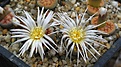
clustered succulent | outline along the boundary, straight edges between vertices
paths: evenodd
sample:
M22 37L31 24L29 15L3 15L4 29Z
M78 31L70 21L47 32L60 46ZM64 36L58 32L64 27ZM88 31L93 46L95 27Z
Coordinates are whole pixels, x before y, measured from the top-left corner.
M20 54L18 55L22 55L26 52L25 51L29 50L30 47L30 56L31 58L34 53L34 50L36 54L38 51L40 55L42 60L43 60L45 54L44 50L44 46L50 50L50 48L51 48L57 52L58 52L56 48L61 49L59 50L65 49L66 51L66 56L67 58L69 54L71 59L72 54L74 50L75 49L76 49L77 55L77 60L79 60L81 56L85 62L89 59L87 52L89 52L92 56L96 58L95 54L93 54L93 53L89 48L93 49L99 56L100 54L93 46L93 44L97 44L105 47L104 45L99 42L108 42L97 34L107 34L106 32L95 29L101 26L106 23L106 20L102 21L102 19L100 21L97 25L88 25L89 21L93 19L92 18L99 12L97 12L93 14L87 19L85 20L84 16L88 9L89 8L87 8L80 19L76 13L76 18L72 19L73 18L69 17L67 13L54 13L53 11L47 10L44 14L44 8L43 6L40 13L40 10L38 6L38 10L37 19L35 22L34 20L28 12L24 11L26 17L20 16L15 16L15 18L13 18L13 23L23 28L19 29L12 29L10 30L12 34L11 38L21 38L19 39L13 43L11 44L13 44L25 41L23 42L25 42L21 48L20 49ZM62 32L63 35L60 42L61 42L60 48L52 39L52 38L48 36L48 34L46 34L47 29L52 26L56 26L57 25L61 25L64 27L58 32ZM97 8L98 7L100 7L100 2L103 0L88 0L90 5ZM100 17L103 18L104 14L106 14L106 9L102 8L100 8ZM53 8L56 6L50 4L51 7L45 7L46 9L49 8ZM43 0L40 3L39 1L41 0L38 0L38 4L40 5L43 4ZM93 1L97 1L97 4L94 5L95 2ZM52 32L49 34L54 34L56 32ZM51 0L55 2L58 0ZM1 8L0 8L0 9L4 10ZM0 11L1 13L3 12L1 11ZM54 17L55 15L56 17L56 18ZM57 47L54 47L55 46Z

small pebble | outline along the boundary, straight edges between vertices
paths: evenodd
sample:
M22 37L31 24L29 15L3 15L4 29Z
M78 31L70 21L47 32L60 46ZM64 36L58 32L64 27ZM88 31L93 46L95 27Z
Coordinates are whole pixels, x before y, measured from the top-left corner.
M56 52L54 50L50 50L50 54L53 56L55 56Z
M95 58L92 58L91 61L91 63L96 62Z
M107 48L109 49L111 46L109 43L106 43Z
M76 16L75 12L72 12L71 17L72 18L76 17Z
M67 64L66 60L62 60L62 62L64 65Z
M113 45L114 41L110 41L109 44L112 45Z
M111 40L110 41L114 39L112 38L114 37L111 36L107 37L107 40Z
M6 37L5 35L5 40L6 42L10 42L11 37L10 36L8 33Z
M43 61L44 62L46 63L48 60L48 58L46 56Z
M30 2L30 0L25 0L28 2Z
M116 35L113 35L113 38L116 39L117 38Z
M30 8L34 8L36 3L35 1L31 1L29 4Z
M88 67L93 67L93 64L89 64L89 65L86 66Z
M118 14L117 16L121 21L121 14Z
M43 63L43 66L41 67L48 67L48 63Z
M54 62L57 62L58 60L58 58L56 57L54 57L52 58Z
M67 65L63 66L66 67L70 67Z
M3 35L7 34L8 30L7 29L3 29L2 33Z
M12 43L15 42L16 39L14 38L13 37L11 41Z
M120 36L117 32L116 34L117 40Z
M18 51L19 49L19 44L15 44L13 45L12 46L12 50L14 51Z
M37 11L35 9L31 9L31 12L33 15L36 14Z
M71 3L74 4L76 3L76 0L70 0Z
M121 36L121 31L119 31L119 36Z
M76 7L75 9L78 13L80 11L80 7Z
M62 61L60 59L58 63L61 67L62 65Z
M47 66L50 67L52 67L52 65Z

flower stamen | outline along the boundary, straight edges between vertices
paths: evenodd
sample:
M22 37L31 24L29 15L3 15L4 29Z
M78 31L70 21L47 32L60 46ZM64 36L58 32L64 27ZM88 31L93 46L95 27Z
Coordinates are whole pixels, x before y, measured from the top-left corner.
M83 29L76 28L72 28L69 33L69 36L74 43L80 43L84 38L85 33Z
M44 32L42 28L43 27L36 27L32 29L30 34L30 38L36 40L40 40L40 38L42 38L44 34Z

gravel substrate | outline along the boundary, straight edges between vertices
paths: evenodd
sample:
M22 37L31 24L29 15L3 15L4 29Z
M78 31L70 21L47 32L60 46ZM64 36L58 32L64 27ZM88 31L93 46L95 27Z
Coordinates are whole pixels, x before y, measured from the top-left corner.
M89 67L93 67L93 66L98 59L96 59L91 55L89 53L89 61L87 61L87 63L84 62L82 58L79 61L79 65L77 66L77 58L76 53L73 53L72 60L71 64L70 61L69 57L65 59L66 54L64 50L63 53L57 53L53 50L47 50L45 47L45 53L44 60L43 62L38 54L34 54L33 57L30 58L29 55L29 50L25 52L26 53L22 56L18 56L20 47L21 47L24 42L19 43L12 45L10 44L12 43L16 40L18 39L16 38L11 38L11 36L10 29L5 29L1 27L0 28L0 44L14 54L28 64L32 67ZM111 5L111 0L110 1L109 3L108 0L106 0L106 2L104 6L105 7L108 9L107 14L108 21L109 20L113 20L116 26L116 31L112 34L108 36L101 36L103 37L109 42L105 43L101 43L108 47L105 47L94 45L95 48L101 55L106 52L121 35L121 10L116 11L118 9ZM55 12L64 12L68 13L68 14L71 18L75 18L76 17L76 13L78 14L83 13L87 6L86 1L84 0L69 0L69 2L63 1L60 0L58 5L53 9L51 9ZM7 5L7 7L11 7L13 10L15 14L15 15L20 16L24 16L23 10L29 11L31 15L36 21L37 9L38 5L37 5L35 0L11 0L10 4ZM59 46L60 44L59 42L62 35L59 33L55 33L57 34L52 35L52 37ZM95 53L91 48L90 50L94 53L97 58L101 57ZM60 25L59 28L52 28L52 29L56 30L60 30L58 29L62 27ZM90 16L87 12L85 17L88 18ZM121 4L119 3L118 7L121 8ZM12 28L17 28L17 26L13 26Z

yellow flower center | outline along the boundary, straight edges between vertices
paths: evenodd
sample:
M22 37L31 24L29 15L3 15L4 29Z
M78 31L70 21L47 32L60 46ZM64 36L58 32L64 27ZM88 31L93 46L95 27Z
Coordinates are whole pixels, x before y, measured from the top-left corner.
M43 27L36 27L32 29L30 34L30 38L36 40L40 40L40 38L42 38L44 34L44 32L42 28Z
M85 33L83 29L76 28L72 28L69 32L69 36L74 43L79 43L84 39Z

